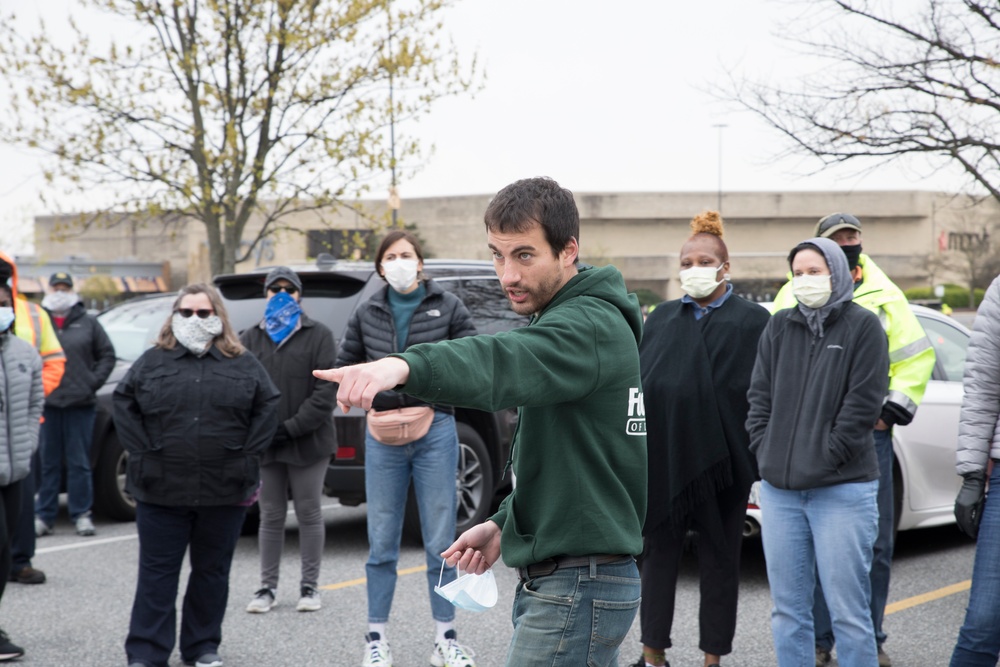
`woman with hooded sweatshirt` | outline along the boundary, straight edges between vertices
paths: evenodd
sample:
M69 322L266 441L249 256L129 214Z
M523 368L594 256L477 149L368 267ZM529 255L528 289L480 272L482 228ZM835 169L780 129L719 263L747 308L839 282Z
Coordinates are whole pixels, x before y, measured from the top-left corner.
M680 251L680 281L685 297L660 304L647 318L639 350L648 444L648 472L650 495L643 532L643 552L640 563L643 594L640 609L643 656L633 667L668 666L664 650L670 647L677 579L687 530L698 529L701 584L699 644L706 666L719 665L721 656L731 653L736 626L742 532L746 514L746 498L757 473L745 427L748 407L746 398L759 337L770 317L765 309L734 294L729 279L729 253L723 238L722 220L716 211L707 211L691 221L692 234Z
M870 615L870 570L878 519L876 496L879 471L872 433L888 383L887 339L876 316L852 301L853 283L844 251L830 239L812 238L794 247L789 256L797 307L776 312L761 335L750 386L747 428L761 479L762 538L773 602L771 622L778 667L800 667L815 661L812 594L817 573L826 594L841 664L857 667L874 667L878 664L876 642Z

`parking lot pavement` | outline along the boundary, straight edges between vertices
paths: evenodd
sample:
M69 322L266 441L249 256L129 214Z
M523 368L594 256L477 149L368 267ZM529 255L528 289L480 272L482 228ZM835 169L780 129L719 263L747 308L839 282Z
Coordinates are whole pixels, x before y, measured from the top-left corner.
M98 522L98 535L91 538L76 537L68 520L62 518L54 536L40 539L34 565L46 571L49 581L39 586L9 584L0 609L0 624L28 653L19 664L49 667L91 667L126 664L123 647L134 589L138 547L134 524ZM246 614L244 608L258 584L258 564L255 538L241 538L234 563L221 653L228 667L262 666L347 667L360 665L366 621L364 566L367 550L363 509L331 505L327 510L327 539L322 573L323 609L312 613L296 612L298 573L297 533L290 518L277 608L265 615ZM893 570L889 612L884 623L890 639L885 647L899 667L936 667L947 664L969 594L961 586L971 574L974 545L951 527L902 533ZM397 667L427 666L433 635L421 546L404 543L389 633ZM768 667L775 664L769 625L770 602L760 541L755 539L744 544L739 619L733 654L722 661L726 667ZM461 639L476 651L478 667L503 666L511 631L510 612L516 579L511 569L496 567L499 598L496 608L481 614L457 611L457 626ZM698 591L697 561L686 558L680 577L672 648L668 655L674 667L699 664L697 607ZM640 654L638 620L624 643L619 665L632 664ZM172 665L181 665L176 653Z

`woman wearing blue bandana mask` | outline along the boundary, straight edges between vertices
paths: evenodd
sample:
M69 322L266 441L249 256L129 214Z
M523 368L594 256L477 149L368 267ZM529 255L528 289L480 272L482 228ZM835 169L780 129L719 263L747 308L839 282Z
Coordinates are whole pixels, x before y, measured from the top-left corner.
M263 320L243 333L240 340L261 362L281 393L278 415L279 425L273 443L262 455L261 477L259 545L261 564L261 584L246 609L248 613L266 613L276 604L280 564L284 541L288 497L290 491L299 527L301 568L296 609L302 613L321 609L321 598L317 587L325 538L321 504L323 482L329 460L337 447L333 419L336 385L313 378L311 370L335 361L337 352L333 334L326 326L309 318L301 309L302 283L298 275L287 267L277 267L268 273L264 282L266 305Z

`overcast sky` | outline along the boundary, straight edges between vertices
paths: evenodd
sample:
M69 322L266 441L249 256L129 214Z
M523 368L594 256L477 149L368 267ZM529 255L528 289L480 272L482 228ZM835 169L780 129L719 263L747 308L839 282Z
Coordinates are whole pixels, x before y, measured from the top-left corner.
M404 207L406 198L434 195L492 193L517 178L547 174L575 191L705 191L707 205L713 204L721 180L723 191L774 190L954 189L960 182L948 173L931 176L920 166L886 168L860 177L842 172L807 175L817 165L799 160L774 161L780 138L751 116L728 109L703 91L730 71L775 81L813 71L818 65L789 55L774 33L795 8L782 0L716 0L709 2L670 2L660 0L465 0L447 13L446 26L464 54L477 53L486 74L485 88L475 96L443 100L421 122L404 124L396 131L417 136L436 149L415 177L399 184ZM37 200L42 181L37 161L31 154L0 145L0 249L29 250L31 217L46 212ZM73 0L35 0L54 26ZM5 15L15 0L0 0ZM371 196L384 196L381 186Z

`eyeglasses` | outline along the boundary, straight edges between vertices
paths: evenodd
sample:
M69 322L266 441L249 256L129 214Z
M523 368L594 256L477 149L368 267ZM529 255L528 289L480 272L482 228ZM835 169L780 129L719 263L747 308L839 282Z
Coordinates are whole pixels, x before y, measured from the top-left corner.
M197 310L185 308L178 308L175 312L180 314L184 318L189 318L196 314L200 319L205 319L214 314L214 310L210 309L197 309Z
M294 294L298 292L298 288L292 285L285 286L281 285L275 285L273 284L268 287L268 291L274 294L284 291L290 294Z

